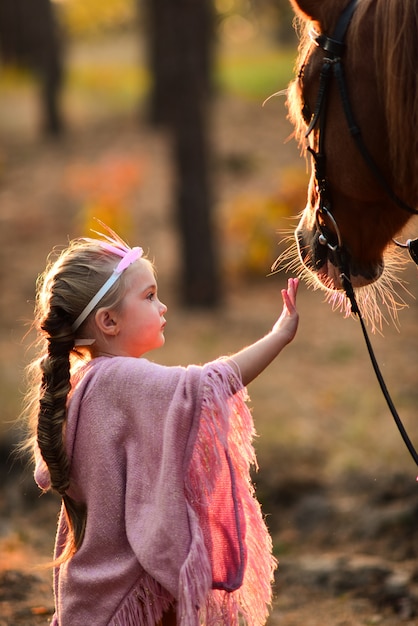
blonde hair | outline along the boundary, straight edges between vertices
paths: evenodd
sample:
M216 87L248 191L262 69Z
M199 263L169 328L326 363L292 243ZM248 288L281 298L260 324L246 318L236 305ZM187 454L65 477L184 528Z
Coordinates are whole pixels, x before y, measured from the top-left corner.
M48 266L37 282L35 313L33 325L37 333L36 345L37 355L27 368L28 386L24 412L27 419L29 432L25 447L34 451L38 448L49 470L51 489L62 497L69 531L69 538L64 552L58 562L64 562L79 548L83 540L87 516L86 504L75 501L67 492L70 486L70 462L66 452L64 436L67 413L67 399L71 386L71 374L74 365L91 358L89 351L75 349L75 341L80 338L86 338L91 317L99 307L117 308L121 303L126 290L126 280L124 272L77 330L73 330L73 323L112 273L120 258L113 252L100 245L100 241L79 239L71 242L67 248L61 252L56 260L49 259Z

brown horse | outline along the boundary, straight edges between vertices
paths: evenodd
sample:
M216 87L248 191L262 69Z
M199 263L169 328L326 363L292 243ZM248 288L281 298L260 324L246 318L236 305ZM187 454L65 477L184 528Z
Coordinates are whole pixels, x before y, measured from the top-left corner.
M336 261L335 247L340 244L344 251L344 270L357 294L359 301L366 309L365 314L373 324L382 320L382 314L378 309L378 296L388 305L392 315L402 300L393 295L393 283L401 283L394 271L402 264L393 240L408 223L418 207L418 0L358 0L344 34L344 45L336 56L340 57L351 111L363 143L380 175L375 175L363 157L349 129L337 80L333 75L328 82L326 108L323 112L323 128L315 115L319 100L320 76L327 53L321 45L324 35L331 36L349 0L290 0L299 19L300 41L296 77L289 87L287 100L290 118L294 124L296 137L313 152L315 163L309 184L307 205L302 214L296 233L298 263L303 262L304 273L316 287L324 287L333 303L344 308L346 303L341 281L341 265ZM321 151L326 161L320 166L325 169L324 183L331 211L320 211L321 198L316 159ZM296 251L293 245L293 252L287 252L288 267L296 268Z

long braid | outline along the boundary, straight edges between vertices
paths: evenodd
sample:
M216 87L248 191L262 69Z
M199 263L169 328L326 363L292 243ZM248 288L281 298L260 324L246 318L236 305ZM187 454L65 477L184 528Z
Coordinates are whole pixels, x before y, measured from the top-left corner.
M65 440L65 428L67 417L67 401L71 386L71 367L91 358L91 353L83 347L81 351L75 351L75 340L90 336L88 318L74 333L73 324L88 303L110 277L121 257L108 248L119 246L126 252L126 244L116 236L111 241L106 235L107 242L88 240L74 240L46 269L38 279L34 326L38 334L37 344L38 354L28 368L29 390L27 394L25 412L28 418L29 436L23 449L31 450L38 448L47 466L50 476L50 487L62 497L68 530L68 537L63 551L54 564L59 564L67 560L82 545L87 517L86 505L75 500L69 494L71 484L70 469L71 462L66 453ZM123 275L101 300L100 306L115 307L120 306L125 290L125 280Z
M68 336L68 329L63 329L62 318L56 307L51 309L49 317L43 324L42 329L47 335L48 353L41 363L43 395L40 400L40 407L37 434L39 447L50 472L52 489L63 495L69 486L69 462L63 446L63 427L66 417L66 401L70 388L70 364L69 355L74 343L72 336Z
M52 306L49 315L44 321L41 327L47 338L48 352L41 363L42 377L42 387L39 408L37 435L38 446L49 470L51 481L51 487L62 496L67 516L68 525L72 536L65 553L69 555L79 548L82 542L85 528L86 516L86 509L84 504L77 502L66 493L70 485L69 473L71 468L65 448L63 435L67 412L66 406L68 394L70 390L70 353L74 345L74 338L68 316L60 307Z

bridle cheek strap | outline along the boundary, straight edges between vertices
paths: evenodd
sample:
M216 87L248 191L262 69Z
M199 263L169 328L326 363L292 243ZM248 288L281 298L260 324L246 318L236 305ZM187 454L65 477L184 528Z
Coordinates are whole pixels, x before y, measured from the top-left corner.
M342 286L351 305L352 312L359 319L371 362L384 397L404 442L414 461L418 467L418 455L405 429L389 393L375 356L350 278L347 254L342 241L338 226L331 212L331 196L326 176L325 135L325 123L328 91L331 75L335 78L350 133L371 172L393 202L409 213L418 214L418 211L404 203L389 186L363 142L360 130L355 121L348 95L342 63L345 35L356 7L358 0L351 0L339 18L332 38L322 34L315 37L315 43L323 49L326 54L321 71L317 100L305 137L308 138L316 126L319 132L317 151L309 145L307 149L313 157L315 177L319 199L319 206L316 213L316 227L320 234L318 240L332 251L339 267ZM408 248L411 257L418 265L418 239L409 240L404 244L394 241L397 245ZM326 220L331 221L334 230L335 242L331 242L331 234L324 224Z

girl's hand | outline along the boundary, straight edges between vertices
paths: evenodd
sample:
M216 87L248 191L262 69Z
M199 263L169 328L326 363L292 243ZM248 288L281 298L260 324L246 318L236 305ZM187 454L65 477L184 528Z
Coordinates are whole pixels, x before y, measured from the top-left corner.
M297 330L299 318L296 308L296 298L299 281L292 278L288 280L288 288L282 290L283 306L282 313L270 332L264 337L230 357L231 366L238 366L243 384L246 385L259 375L278 355L281 351L294 337Z
M283 309L279 318L273 327L272 332L281 334L284 340L288 344L294 337L298 328L299 316L296 307L296 299L299 282L299 278L288 278L288 288L281 291L283 302Z

